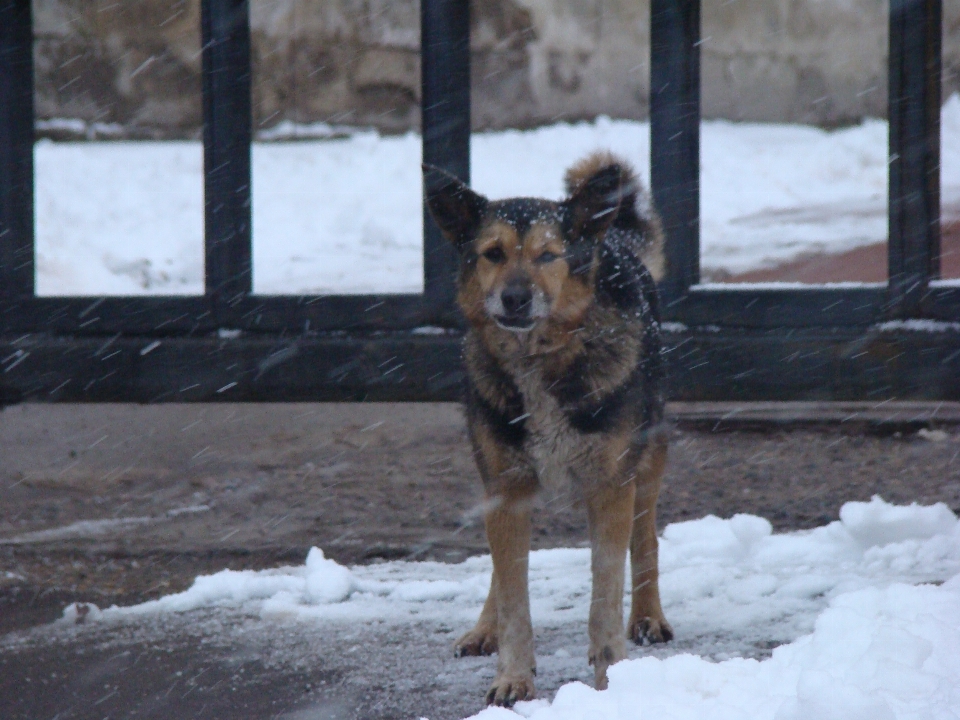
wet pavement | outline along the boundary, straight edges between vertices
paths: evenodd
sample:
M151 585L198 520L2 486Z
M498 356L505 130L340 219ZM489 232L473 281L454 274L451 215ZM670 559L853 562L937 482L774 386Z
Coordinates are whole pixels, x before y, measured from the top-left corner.
M465 628L426 623L418 626L277 624L235 611L201 611L113 623L51 624L71 601L129 605L186 588L196 575L222 570L300 564L312 544L344 564L401 558L457 561L485 550L478 510L479 486L459 408L453 405L289 405L246 406L24 406L4 409L0 420L0 718L71 718L460 718L478 710L496 658L453 660L451 643ZM778 530L812 527L835 519L842 502L879 494L892 503L943 501L960 511L960 413L954 406L864 409L809 406L738 409L690 406L680 409L660 511L660 523L747 511L768 517ZM566 679L589 679L584 624L538 630L542 693L548 695ZM535 547L576 546L586 539L584 518L577 506L547 504L536 514Z

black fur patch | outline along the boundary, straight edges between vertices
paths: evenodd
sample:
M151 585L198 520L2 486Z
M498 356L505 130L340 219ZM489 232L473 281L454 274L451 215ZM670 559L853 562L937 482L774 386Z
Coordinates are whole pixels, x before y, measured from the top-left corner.
M583 433L596 433L608 431L613 428L627 415L631 413L638 414L641 405L642 375L639 371L639 364L621 385L602 395L589 395L586 379L590 370L585 356L581 356L573 364L562 379L554 385L551 391L558 400L572 427Z
M475 352L469 355L469 371L467 375L467 411L471 418L483 421L500 441L507 445L517 448L521 447L527 438L528 432L524 416L525 412L522 396L513 380L490 355L485 352L478 343L474 347Z
M601 245L597 278L597 290L601 301L611 303L620 310L644 309L644 276L649 277L649 272L634 252L632 246L634 241L632 235L612 228Z
M529 435L522 414L511 411L505 412L496 408L478 393L475 388L470 388L470 394L467 405L472 419L480 421L490 429L499 442L514 448L521 448Z
M585 433L606 432L628 417L639 429L651 428L663 421L663 385L665 376L661 348L659 306L656 284L646 267L629 249L607 239L602 246L597 282L599 299L635 316L642 326L642 342L638 363L624 382L601 396L591 396L587 379L592 372L602 372L602 368L591 368L588 358L593 357L600 361L604 352L601 342L585 341L585 353L576 360L563 376L551 389L574 428Z
M521 238L530 230L533 224L540 222L547 223L560 221L556 203L536 198L514 198L490 203L489 210L490 215L512 226Z
M568 265L569 271L571 275L583 275L588 273L593 266L596 254L596 244L587 241L573 242L567 241L566 248L565 259Z
M423 164L425 194L428 207L433 218L445 236L460 248L474 238L490 201L476 193L454 176L438 168Z
M655 280L641 263L642 271L638 278L646 312L644 327L640 367L642 375L642 383L641 428L648 430L661 424L664 419L664 399L665 367L663 357L660 324L660 315L659 296Z

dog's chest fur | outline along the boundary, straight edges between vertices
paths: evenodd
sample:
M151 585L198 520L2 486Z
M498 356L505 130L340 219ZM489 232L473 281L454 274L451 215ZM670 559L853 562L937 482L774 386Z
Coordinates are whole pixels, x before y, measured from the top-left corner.
M511 363L511 374L523 399L524 411L527 416L524 420L528 435L524 443L524 450L534 464L541 483L545 489L555 492L579 488L599 471L595 466L596 438L589 438L572 426L557 399L549 390L539 362L526 360Z

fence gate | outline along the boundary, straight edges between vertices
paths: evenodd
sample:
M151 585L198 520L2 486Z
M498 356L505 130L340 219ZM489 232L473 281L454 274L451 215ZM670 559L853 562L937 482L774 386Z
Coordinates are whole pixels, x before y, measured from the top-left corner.
M458 400L462 376L459 345L463 325L454 306L455 255L427 216L424 220L424 291L422 295L260 296L252 294L250 156L251 128L250 38L247 0L202 0L205 230L205 295L193 297L37 297L34 290L33 113L33 62L30 0L0 0L0 404L27 401L125 401ZM668 234L668 275L663 284L670 397L685 400L765 400L960 399L960 283L939 280L939 157L941 0L891 0L889 68L890 104L889 283L852 287L699 285L699 60L700 4L698 0L651 0L651 185ZM470 91L468 2L449 0L421 0L423 159L469 181Z

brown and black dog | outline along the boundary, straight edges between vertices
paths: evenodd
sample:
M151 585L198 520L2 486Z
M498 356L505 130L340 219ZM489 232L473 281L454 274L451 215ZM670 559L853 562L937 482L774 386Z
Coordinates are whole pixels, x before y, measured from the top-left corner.
M632 607L626 633L635 642L665 642L674 636L659 601L655 510L667 449L663 420L663 374L656 281L663 273L663 238L658 218L630 166L608 153L595 153L566 172L567 198L561 202L524 198L490 201L439 169L424 166L427 203L435 221L460 252L458 302L469 324L464 350L468 382L466 408L470 434L486 493L485 526L494 566L490 591L476 627L457 641L457 656L499 653L496 677L487 695L487 702L505 706L534 696L535 655L527 585L531 503L537 489L565 487L582 498L588 513L593 583L589 625L589 662L594 665L596 687L605 688L607 666L627 657L622 608L626 551L631 553Z

